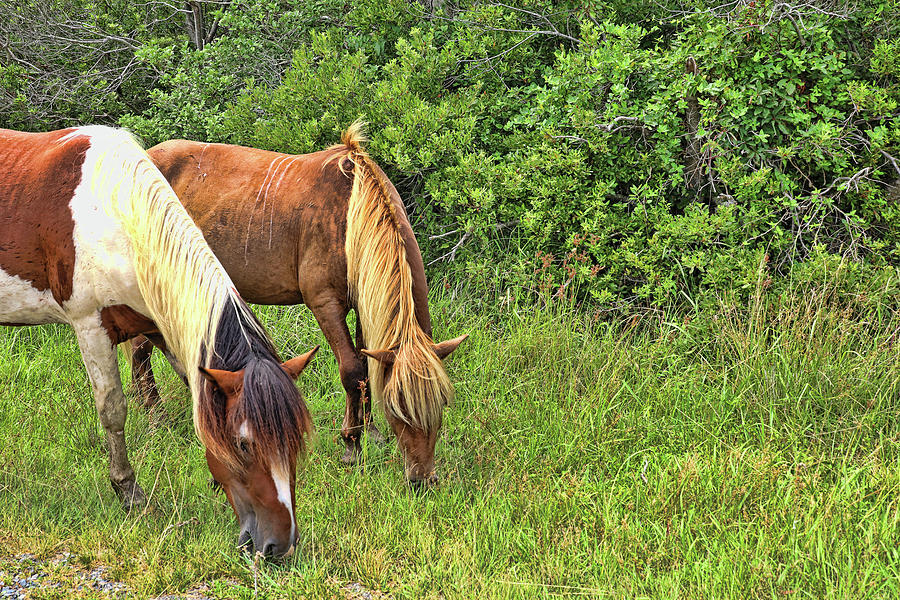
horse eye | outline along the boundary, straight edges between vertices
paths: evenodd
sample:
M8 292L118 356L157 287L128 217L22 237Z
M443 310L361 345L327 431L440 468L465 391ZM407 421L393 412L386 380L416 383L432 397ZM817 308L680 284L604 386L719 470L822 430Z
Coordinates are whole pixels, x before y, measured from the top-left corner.
M244 439L240 439L238 444L240 449L242 453L247 454L249 453L250 447L248 442Z

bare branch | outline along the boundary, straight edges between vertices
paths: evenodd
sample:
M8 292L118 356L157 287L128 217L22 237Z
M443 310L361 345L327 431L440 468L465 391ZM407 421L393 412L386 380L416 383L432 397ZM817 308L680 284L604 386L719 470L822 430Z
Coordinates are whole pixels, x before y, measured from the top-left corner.
M438 262L445 261L449 262L454 260L457 252L473 235L473 230L466 230L450 251L428 263L428 267ZM518 225L520 221L517 219L503 223L495 224L491 227L494 232L498 232L504 229ZM459 232L460 228L432 236L428 239L439 239Z
M882 155L886 157L890 162L894 168L896 172L900 175L900 168L896 159L885 151L881 150Z

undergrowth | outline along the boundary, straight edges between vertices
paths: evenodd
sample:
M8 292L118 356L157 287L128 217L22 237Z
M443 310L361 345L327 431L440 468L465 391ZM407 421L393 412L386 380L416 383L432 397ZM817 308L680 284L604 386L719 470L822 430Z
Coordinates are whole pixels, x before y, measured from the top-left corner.
M473 298L446 282L435 281L432 308L439 340L466 332L471 337L447 363L458 395L446 412L437 456L441 485L421 495L406 489L397 444L366 445L363 465L350 469L338 462L343 396L333 355L322 351L298 382L315 416L317 433L296 487L300 550L285 564L256 563L234 548L238 528L224 498L210 488L201 449L192 432L187 391L161 361L156 364L164 400L150 415L132 403L126 435L140 482L152 497L148 511L124 516L109 485L101 431L71 331L64 327L4 329L0 340L0 531L4 553L28 551L46 557L65 548L86 565L104 564L139 597L187 589L206 581L215 597L341 597L350 581L396 598L652 597L656 598L897 597L900 560L900 464L897 396L900 389L900 358L896 346L900 320L886 299L844 288L840 274L819 284L797 283L777 291L760 283L747 302L722 297L716 310L660 310L609 317L549 300L541 307L507 294ZM304 307L260 307L258 311L286 357L325 341Z

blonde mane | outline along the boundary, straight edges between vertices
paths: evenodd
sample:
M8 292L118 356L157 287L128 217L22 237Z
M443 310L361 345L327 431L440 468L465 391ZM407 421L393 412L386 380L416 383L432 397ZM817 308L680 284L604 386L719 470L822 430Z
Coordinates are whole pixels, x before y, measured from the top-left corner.
M354 179L348 207L345 248L350 292L368 349L393 349L396 354L389 383L385 386L385 367L373 358L368 359L370 391L375 399L381 402L384 408L411 425L429 431L439 428L443 407L453 396L453 387L440 359L435 355L433 340L421 327L416 317L412 274L400 225L406 218L404 210L392 197L390 184L362 147L365 140L362 123L356 122L342 134L342 145L332 147L337 156L345 156L352 162ZM338 166L344 171L342 159Z
M61 141L84 135L104 141L90 146L97 151L89 184L94 197L106 199L106 213L118 219L131 243L133 265L140 292L150 318L154 321L172 352L186 369L193 402L194 426L201 440L208 441L197 421L202 385L198 366L208 366L213 357L216 332L226 304L232 302L238 314L251 312L236 293L233 283L168 183L136 140L126 131L94 126L77 129ZM264 338L268 339L251 314L247 320Z

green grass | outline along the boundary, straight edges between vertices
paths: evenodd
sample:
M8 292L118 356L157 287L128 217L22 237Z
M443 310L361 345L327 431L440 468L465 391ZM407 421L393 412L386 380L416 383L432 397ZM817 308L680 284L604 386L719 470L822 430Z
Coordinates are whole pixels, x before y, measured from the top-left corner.
M29 551L44 557L70 550L85 565L104 564L139 597L188 589L204 581L220 597L346 597L348 581L399 598L647 597L652 598L887 598L900 596L900 466L898 318L813 289L795 290L780 300L723 308L714 315L648 313L614 323L572 310L538 308L512 299L454 298L452 290L437 294L431 304L438 339L469 332L471 337L447 363L458 395L446 412L438 453L441 486L419 496L406 489L396 443L366 447L365 465L351 469L340 464L339 428L344 404L335 361L326 348L298 382L315 417L317 435L296 489L300 550L287 564L254 564L234 548L238 527L223 497L208 487L208 473L190 421L187 392L167 366L155 364L165 402L152 415L132 404L126 435L140 482L152 496L150 511L124 516L108 483L102 434L72 333L64 327L2 329L0 344L0 554ZM324 340L305 307L263 307L258 310L285 355L295 355Z

